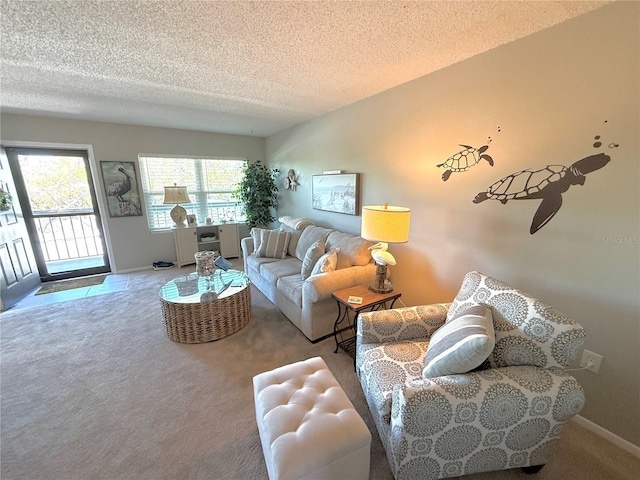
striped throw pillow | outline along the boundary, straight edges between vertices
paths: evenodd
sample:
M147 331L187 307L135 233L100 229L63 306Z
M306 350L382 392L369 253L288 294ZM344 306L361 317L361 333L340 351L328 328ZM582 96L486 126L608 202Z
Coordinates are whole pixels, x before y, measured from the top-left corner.
M491 309L484 305L475 305L466 309L443 325L431 336L424 361L423 378L431 378L446 375L465 373L474 369L483 363L493 350L495 343L495 337Z
M255 256L262 257L283 259L287 254L287 250L291 233L280 230L262 230L260 233L261 241Z

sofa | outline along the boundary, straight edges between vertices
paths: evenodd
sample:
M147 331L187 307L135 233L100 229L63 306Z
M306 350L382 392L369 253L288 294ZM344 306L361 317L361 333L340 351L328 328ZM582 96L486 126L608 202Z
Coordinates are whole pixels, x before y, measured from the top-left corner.
M357 236L318 226L309 221L296 220L280 224L278 229L252 229L251 236L241 239L244 268L254 286L259 290L313 343L333 334L333 328L338 311L336 302L330 294L338 290L372 282L375 275L375 268L369 248L373 244Z
M582 410L585 399L583 389L565 369L583 347L585 333L580 325L555 309L501 281L477 272L468 272L453 302L363 313L358 317L356 348L356 369L368 404L396 480L419 478L426 480L453 477L486 471L521 468L528 473L535 472L551 459L565 422Z

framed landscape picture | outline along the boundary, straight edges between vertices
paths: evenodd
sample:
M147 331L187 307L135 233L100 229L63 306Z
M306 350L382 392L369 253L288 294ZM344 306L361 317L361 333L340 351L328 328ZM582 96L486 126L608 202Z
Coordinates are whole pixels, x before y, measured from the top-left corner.
M353 215L359 215L359 200L360 194L359 177L359 173L350 173L346 174L312 175L312 205L314 209L346 214Z
M110 217L142 216L142 210L134 162L106 161L101 161L100 163L109 213Z

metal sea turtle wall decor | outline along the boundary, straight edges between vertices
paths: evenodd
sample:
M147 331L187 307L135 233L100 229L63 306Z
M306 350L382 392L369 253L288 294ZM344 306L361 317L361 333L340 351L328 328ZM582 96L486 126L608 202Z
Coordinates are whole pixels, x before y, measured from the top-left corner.
M529 234L534 234L549 222L561 208L563 201L562 195L573 185L585 185L585 175L600 169L609 163L610 157L602 152L579 160L568 167L561 165L550 165L537 169L528 169L510 174L489 186L486 190L477 194L472 202L477 204L489 199L497 200L504 204L511 200L542 199L541 203L534 215Z
M482 160L486 160L491 166L495 165L493 159L490 155L483 153L489 148L488 144L476 149L470 145L458 144L465 149L451 156L444 162L435 166L445 168L442 178L443 181L447 181L453 172L463 172L478 164Z

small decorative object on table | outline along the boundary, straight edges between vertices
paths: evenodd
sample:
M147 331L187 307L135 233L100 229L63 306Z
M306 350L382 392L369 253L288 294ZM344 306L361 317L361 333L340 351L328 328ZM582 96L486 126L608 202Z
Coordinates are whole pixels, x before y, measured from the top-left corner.
M200 235L200 242L204 243L216 241L216 234L213 232L205 232Z
M201 251L194 254L196 262L196 272L200 277L204 277L208 279L213 275L215 271L215 267L214 263L215 257L214 252L210 251Z
M184 296L192 295L198 292L198 276L194 273L192 273L183 277L177 278L174 280L179 296L183 297Z

